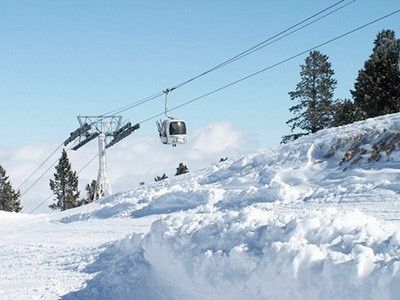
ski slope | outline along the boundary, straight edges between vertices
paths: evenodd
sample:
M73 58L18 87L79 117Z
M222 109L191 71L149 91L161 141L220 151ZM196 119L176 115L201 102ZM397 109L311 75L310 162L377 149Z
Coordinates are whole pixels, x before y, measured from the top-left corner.
M98 202L65 212L42 215L29 215L0 212L0 299L284 299L398 299L400 295L400 114L394 114L323 131L273 149L265 149L191 173L102 199Z

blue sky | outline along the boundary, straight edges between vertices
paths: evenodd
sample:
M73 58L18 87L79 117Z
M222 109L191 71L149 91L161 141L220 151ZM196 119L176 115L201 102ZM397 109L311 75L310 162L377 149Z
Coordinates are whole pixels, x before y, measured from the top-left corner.
M99 114L114 109L178 83L220 62L335 2L331 1L292 1L1 1L0 6L0 95L2 126L0 135L3 148L33 143L49 142L64 140L77 125L76 116L80 114ZM215 122L229 122L249 136L255 136L260 147L278 145L281 136L289 132L285 122L290 116L288 109L291 104L287 92L293 89L298 81L299 65L304 61L301 57L173 113L188 122L189 129L202 127ZM386 1L358 0L350 6L303 30L238 62L211 74L173 93L170 97L170 105L176 105L299 52L396 9L400 7L399 0ZM394 29L400 37L400 16L396 15L346 38L322 48L321 51L329 55L338 81L335 97L348 97L358 71L371 51L373 39L378 31L384 28ZM163 103L160 99L122 114L134 123L162 110ZM157 134L154 122L148 122L135 135Z

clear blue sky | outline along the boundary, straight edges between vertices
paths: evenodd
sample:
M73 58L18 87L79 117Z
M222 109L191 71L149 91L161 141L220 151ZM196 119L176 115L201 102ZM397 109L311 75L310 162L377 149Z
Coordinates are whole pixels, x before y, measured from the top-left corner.
M215 1L208 1L1 1L0 6L0 62L1 146L9 147L30 143L62 140L77 126L76 115L103 113L159 91L184 80L270 36L336 1ZM276 145L289 129L284 123L289 117L288 108L291 104L287 92L294 88L298 80L299 65L303 62L304 56L180 110L174 113L186 119L190 128L200 127L216 121L229 121L249 134L257 136L261 146ZM353 4L310 27L179 90L171 96L171 104L176 105L301 51L400 7L399 0L358 0ZM400 37L400 15L396 15L331 45L324 47L320 50L329 55L338 81L335 97L348 97L358 70L371 51L373 39L378 31L384 28L394 29ZM162 110L163 102L159 100L123 114L134 123ZM154 123L149 122L138 134L156 133Z

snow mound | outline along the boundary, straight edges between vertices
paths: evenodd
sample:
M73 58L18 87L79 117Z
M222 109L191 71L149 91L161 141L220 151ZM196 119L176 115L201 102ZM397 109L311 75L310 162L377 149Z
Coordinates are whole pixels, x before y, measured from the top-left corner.
M289 299L295 298L310 299L378 299L397 298L400 293L400 264L398 258L400 254L400 232L389 232L374 218L359 212L341 213L334 209L313 212L303 216L276 213L252 207L238 212L174 216L154 222L149 233L142 238L135 235L111 245L87 271L104 270L92 279L83 290L67 295L65 299L99 298L112 299Z

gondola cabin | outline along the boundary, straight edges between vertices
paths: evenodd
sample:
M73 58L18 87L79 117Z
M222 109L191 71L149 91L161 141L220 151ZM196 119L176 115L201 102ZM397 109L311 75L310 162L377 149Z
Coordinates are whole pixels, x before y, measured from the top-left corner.
M186 125L184 121L179 119L172 118L162 121L157 121L157 125L161 142L164 144L170 144L175 147L177 144L185 144L187 139L186 138Z

